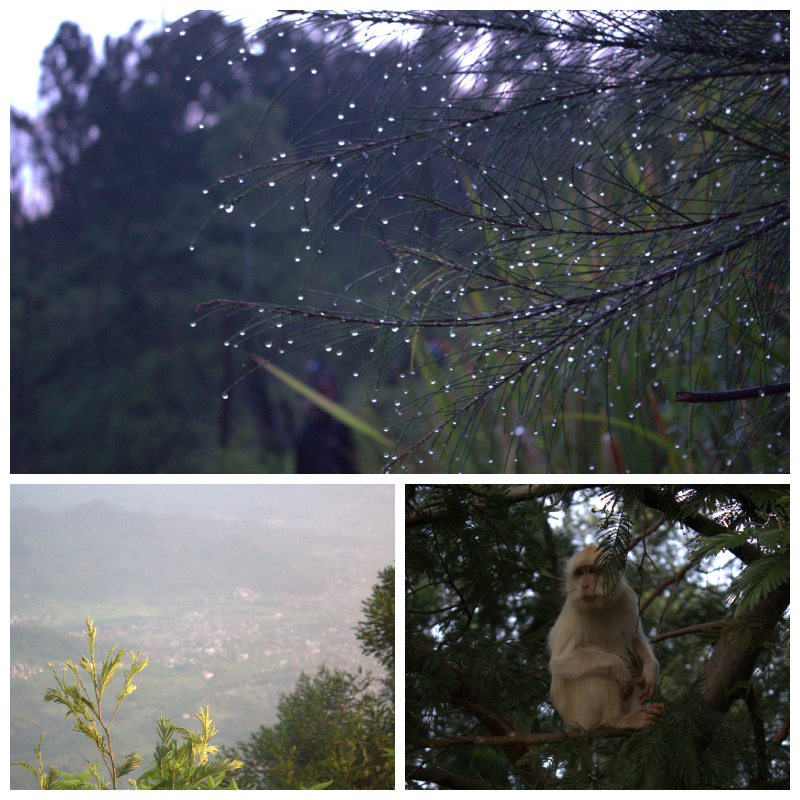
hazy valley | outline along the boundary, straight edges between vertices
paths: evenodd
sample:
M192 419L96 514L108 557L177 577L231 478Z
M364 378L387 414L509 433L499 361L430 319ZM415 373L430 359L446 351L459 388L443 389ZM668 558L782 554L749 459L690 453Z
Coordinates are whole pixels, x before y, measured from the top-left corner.
M92 617L98 629L96 656L99 661L115 644L149 657L149 667L136 678L137 691L125 699L113 727L121 753L138 749L146 761L153 748L158 715L192 728L191 714L207 704L220 732L214 743L232 745L262 724L271 725L280 693L291 692L302 670L314 674L321 663L354 671L359 666L379 671L375 662L362 656L353 630L380 571L394 561L393 515L385 494L374 507L354 493L346 511L342 496L355 487L325 487L312 513L307 498L296 516L289 502L262 520L222 518L197 508L197 516L131 511L104 500L91 500L74 508L43 510L21 506L11 509L11 664L12 760L32 760L32 749L44 729L43 758L63 769L84 767L86 757L97 758L86 740L71 731L60 707L42 703L44 690L55 683L48 662L61 671L61 660L87 654L85 618ZM14 767L11 786L31 787L29 772Z

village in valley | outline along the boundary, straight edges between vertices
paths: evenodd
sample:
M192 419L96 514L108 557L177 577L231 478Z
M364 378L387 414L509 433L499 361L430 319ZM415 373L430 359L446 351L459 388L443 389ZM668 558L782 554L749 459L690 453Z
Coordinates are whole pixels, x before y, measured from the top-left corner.
M236 586L227 598L205 599L202 605L170 616L135 617L107 622L96 620L98 650L102 652L118 645L148 658L150 664L159 664L168 669L194 667L209 683L230 670L230 665L249 661L245 672L250 674L288 672L298 675L302 669L312 673L320 663L352 671L366 662L353 631L360 618L360 602L368 598L373 582L352 574L349 580L333 579L324 592L317 595L294 595L283 592L266 595L248 585ZM26 679L41 672L47 664L19 664L11 665L11 679ZM11 626L48 625L52 622L49 613L41 618L17 616L11 618ZM83 627L68 631L67 635L85 643L86 631ZM54 603L51 597L44 604Z

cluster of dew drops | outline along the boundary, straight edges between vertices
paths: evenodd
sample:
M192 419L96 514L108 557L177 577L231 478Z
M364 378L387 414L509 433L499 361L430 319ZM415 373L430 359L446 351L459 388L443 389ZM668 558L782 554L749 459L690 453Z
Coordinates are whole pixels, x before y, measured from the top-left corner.
M233 202L225 202L218 205L219 210L223 210L227 213L232 213L234 209L235 205ZM262 45L258 42L253 42L250 46L250 52L254 54L258 54L258 50ZM239 47L239 55L242 60L247 60L248 51L246 47ZM513 431L513 435L517 435L521 436L524 432L520 426L516 426ZM399 401L394 404L397 406L396 413L402 415L401 403ZM410 70L413 68L409 65L407 66L399 62L396 66L401 69L405 67L406 69ZM303 233L310 233L310 227L305 226L301 229ZM388 452L385 457L390 458L394 461L398 457L395 455L390 455ZM333 228L335 231L340 229L340 223L334 223ZM642 150L642 144L640 143L636 143L636 150ZM335 166L336 170L340 169L343 165L340 163L336 163ZM338 117L341 121L345 118L343 113L339 113ZM181 30L178 34L183 37L186 33L186 30ZM203 56L198 54L195 58L199 61L202 61ZM371 57L375 57L376 54L374 50L368 53ZM297 68L293 65L290 65L289 70L293 72ZM334 178L338 176L338 171L332 171L332 175ZM371 399L373 403L377 402L377 398L374 394ZM183 23L185 24L189 22L189 18L183 17ZM272 342L267 342L265 347L270 348L272 347ZM342 356L342 351L340 348L336 353L337 356ZM630 419L635 416L636 411L629 413ZM294 258L296 262L302 261L299 255ZM316 68L312 68L310 71L313 75L317 72ZM354 109L355 105L352 101L349 105L350 109ZM331 352L332 348L329 344L326 348L327 352ZM285 158L287 154L282 152L279 156L281 158ZM303 294L298 295L298 300L303 301ZM191 322L191 327L196 327L197 323L195 321ZM421 86L422 91L427 91L428 87L426 86ZM440 98L443 103L447 103L447 99L444 97ZM274 186L276 182L272 181L268 181L270 186ZM256 222L254 221L250 223L251 227L256 227ZM202 122L197 126L201 129L205 127ZM303 200L308 203L310 199L307 195ZM194 251L196 245L192 244L189 249ZM279 31L278 36L284 36L284 31ZM208 194L209 189L203 189L203 194ZM343 146L347 143L340 140L339 145ZM342 45L344 47L348 46L349 42L343 42ZM382 126L377 129L379 133L383 131L383 127ZM289 210L294 211L295 210L295 206L291 205ZM187 81L191 80L191 75L187 75L186 78ZM363 203L357 203L358 208L363 207ZM387 74L383 74L384 79L388 79L389 75ZM355 331L351 334L356 337L359 333ZM382 224L388 224L388 220L382 220ZM227 64L232 65L234 62L230 59ZM240 335L244 336L246 332L241 330ZM673 174L671 177L675 180L678 176ZM403 392L406 396L408 393L408 388ZM589 141L585 143L590 146L593 142ZM282 323L277 323L278 328L282 327ZM579 141L580 145L584 145L585 141ZM239 177L239 183L243 182L243 178ZM223 396L226 400L228 396L226 392ZM683 453L683 459L687 458L687 454ZM455 421L451 421L449 424L456 425ZM278 157L273 157L274 162L278 160ZM221 179L219 183L223 183L226 179ZM390 117L387 122L394 122ZM438 433L443 432L441 428L436 432ZM371 194L371 192L368 188L366 193ZM296 48L292 48L292 52L296 52ZM730 109L726 109L726 113L730 113ZM384 428L384 432L388 432L388 428ZM562 181L561 177L559 175L559 183ZM231 342L225 342L227 347ZM637 133L633 133L633 137L636 137ZM676 445L676 448L680 449L680 445ZM368 174L364 176L368 179L369 175ZM312 179L314 179L315 175L311 175ZM439 112L433 111L434 115ZM164 29L169 32L169 28ZM396 271L400 271L399 266ZM451 337L456 334L451 333ZM284 352L281 347L280 352ZM358 371L354 375L358 376ZM457 143L458 138L454 139ZM573 142L576 140L573 136ZM392 329L396 331L398 329L394 328ZM637 404L637 410L640 404ZM486 132L488 132L488 128L486 128ZM310 249L307 245L306 249ZM413 375L413 371L409 374ZM502 415L506 415L504 411ZM406 377L405 375L400 377ZM333 157L331 160L334 161ZM697 254L699 257L700 253ZM263 309L258 310L263 311Z

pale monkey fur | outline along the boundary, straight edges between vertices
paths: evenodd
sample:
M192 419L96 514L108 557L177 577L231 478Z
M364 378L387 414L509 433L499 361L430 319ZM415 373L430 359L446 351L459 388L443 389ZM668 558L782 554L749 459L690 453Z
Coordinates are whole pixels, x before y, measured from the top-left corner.
M621 728L639 728L654 722L663 709L660 703L645 708L645 702L656 693L659 667L640 621L636 595L622 575L614 589L604 596L604 574L595 582L594 563L598 549L596 545L589 545L570 559L567 568L567 599L549 637L552 703L570 730L588 730L597 724ZM641 663L641 675L634 678L629 650ZM642 687L641 693L635 690L634 683Z

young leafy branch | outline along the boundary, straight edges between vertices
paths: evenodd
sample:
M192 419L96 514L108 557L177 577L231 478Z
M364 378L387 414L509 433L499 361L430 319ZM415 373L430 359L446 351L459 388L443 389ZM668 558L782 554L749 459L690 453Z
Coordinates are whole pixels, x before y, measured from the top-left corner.
M201 732L196 734L174 725L166 717L160 717L158 722L159 742L155 750L155 766L136 781L129 781L134 788L165 789L183 790L197 788L204 780L212 790L217 787L224 777L226 771L242 766L242 762L223 759L214 759L209 762L209 756L214 755L218 752L218 748L209 744L210 740L217 732L206 707L202 712L193 715L201 722ZM182 745L174 737L180 733L184 740Z
M148 658L141 659L140 652L131 655L131 666L123 672L122 689L116 697L116 703L110 716L103 714L102 698L119 670L125 651L114 646L98 670L95 658L95 640L97 631L91 619L87 619L89 657L83 656L79 663L89 678L89 691L76 666L69 660L65 662L60 677L51 663L50 665L59 688L46 690L44 702L55 702L67 707L67 717L74 716L73 728L94 742L111 777L110 787L116 790L118 779L130 773L141 764L142 758L134 750L117 765L110 735L110 728L123 699L137 689L132 679L148 665ZM202 731L197 734L176 726L163 716L158 721L159 741L154 755L155 766L136 780L128 779L133 788L163 789L195 789L205 780L209 789L216 788L228 770L241 768L242 764L239 760L215 759L209 761L209 756L216 754L217 748L208 744L217 731L206 707L201 713L193 715L201 722ZM36 778L41 789L106 789L110 784L98 774L99 764L91 764L81 775L71 775L51 767L45 775L41 753L42 733L38 747L34 748L38 763L38 769L24 761L11 764L27 767ZM173 738L178 733L185 739L182 746ZM74 674L74 682L67 680L67 669ZM234 780L231 788L237 788Z
M135 675L147 666L147 657L142 662L139 651L136 655L131 654L131 667L123 672L123 688L116 698L116 705L106 722L102 716L102 695L109 686L120 667L125 652L114 647L104 661L98 674L95 658L95 641L97 629L93 625L93 620L87 619L89 649L90 655L81 657L80 665L86 672L91 680L91 687L94 698L92 702L77 667L70 661L65 662L60 678L53 665L49 665L58 684L59 689L48 689L44 698L45 702L56 702L68 708L67 717L72 715L75 721L73 729L82 733L94 742L111 777L113 789L117 787L117 778L129 773L141 763L141 758L134 752L126 757L117 769L109 729L124 697L132 693L137 688L132 682ZM66 678L67 668L74 674L76 683L68 683Z

